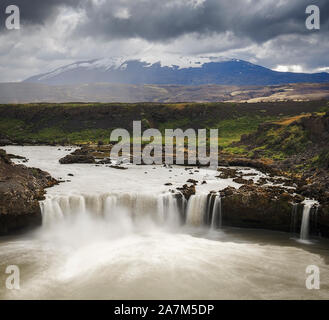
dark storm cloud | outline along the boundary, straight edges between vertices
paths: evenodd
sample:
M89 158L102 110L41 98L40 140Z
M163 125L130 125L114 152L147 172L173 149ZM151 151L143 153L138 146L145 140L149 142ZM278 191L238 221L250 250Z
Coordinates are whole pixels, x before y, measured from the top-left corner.
M179 1L175 0L161 1L150 0L136 1L111 0L98 4L89 1L86 9L87 19L78 26L77 33L86 36L90 35L111 38L130 38L137 37L152 41L162 41L175 38L190 33L206 34L219 33L230 31L239 36L245 36L259 43L283 34L305 34L310 32L305 28L305 10L309 4L317 4L320 8L322 13L322 30L328 30L329 7L329 0L320 0L311 2L310 0L232 0L228 1L218 0L206 0L197 4L197 1Z
M80 6L81 0L0 0L0 17L3 21L6 17L5 11L8 5L15 5L19 7L20 11L20 18L22 24L35 25L43 24L47 22L47 20L58 13L58 8L62 6L66 6L76 8ZM2 22L1 29L4 29L4 24Z
M203 34L220 33L230 31L239 36L247 37L259 43L283 34L304 34L309 32L305 27L305 8L311 4L317 4L320 8L322 13L321 22L322 31L328 30L329 21L329 0L232 0L228 1L220 0L136 0L132 1L128 0L1 0L1 14L4 15L5 7L13 3L20 7L22 24L44 24L50 18L59 13L58 8L64 6L84 10L86 18L78 24L75 36L95 36L112 39L140 38L150 41L163 41L177 38L185 34L194 33Z

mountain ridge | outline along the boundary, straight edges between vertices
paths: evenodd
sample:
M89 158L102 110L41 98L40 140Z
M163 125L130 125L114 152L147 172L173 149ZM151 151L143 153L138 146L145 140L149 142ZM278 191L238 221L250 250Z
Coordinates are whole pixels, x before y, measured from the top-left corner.
M26 83L35 83L53 85L65 85L95 83L105 83L137 85L149 84L162 85L205 85L209 84L247 86L248 85L273 85L295 83L324 83L329 82L329 73L324 72L320 73L303 73L281 72L272 70L243 60L208 57L195 59L183 58L177 63L164 63L161 61L155 61L148 62L147 60L118 58L85 60L77 62L61 67L49 72L33 76L22 81Z

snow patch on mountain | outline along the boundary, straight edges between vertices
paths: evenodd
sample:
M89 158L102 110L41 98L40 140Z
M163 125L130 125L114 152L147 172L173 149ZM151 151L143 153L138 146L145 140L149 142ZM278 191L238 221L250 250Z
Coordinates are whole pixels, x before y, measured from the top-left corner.
M128 63L132 61L138 61L144 63L144 68L151 67L155 64L159 63L163 67L176 68L180 69L189 68L200 68L206 63L215 62L238 61L240 60L231 59L223 57L205 56L195 56L197 57L189 56L179 56L169 55L164 57L159 60L159 58L155 56L133 57L118 57L104 58L78 62L56 69L39 77L37 81L42 81L50 79L59 75L66 72L74 70L74 69L83 68L87 70L103 70L101 71L117 70L118 69L123 70L127 69Z
M232 59L224 57L206 56L179 56L169 55L164 57L159 60L157 57L151 56L141 57L139 61L144 62L151 66L156 63L160 63L161 67L168 67L172 68L174 67L178 67L178 69L191 68L201 68L205 63L216 62L220 62L235 61Z

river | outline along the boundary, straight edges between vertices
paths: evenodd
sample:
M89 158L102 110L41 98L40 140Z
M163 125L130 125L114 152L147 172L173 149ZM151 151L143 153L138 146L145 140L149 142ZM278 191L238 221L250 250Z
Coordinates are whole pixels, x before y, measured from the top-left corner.
M46 200L42 202L43 226L27 234L0 238L0 299L329 299L329 244L327 240L314 239L306 242L300 242L289 233L231 228L220 225L220 198L214 194L213 206L210 211L207 207L207 194L213 190L217 191L229 186L240 187L230 179L218 179L216 170L204 169L191 169L182 167L144 166L127 165L127 171L89 164L59 165L58 159L69 153L71 148L55 147L23 147L11 146L5 148L7 152L27 157L29 161L25 165L41 168L56 178L68 181L47 190ZM188 202L180 201L170 190L183 185L190 178L207 183L197 186L197 193ZM8 265L18 265L20 272L20 290L9 290L5 288L6 277L5 270ZM306 285L306 267L315 264L320 270L320 290L307 290ZM204 226L204 212L211 212L209 218L210 226ZM182 224L182 212L186 213L186 223ZM264 174L258 173L255 180Z

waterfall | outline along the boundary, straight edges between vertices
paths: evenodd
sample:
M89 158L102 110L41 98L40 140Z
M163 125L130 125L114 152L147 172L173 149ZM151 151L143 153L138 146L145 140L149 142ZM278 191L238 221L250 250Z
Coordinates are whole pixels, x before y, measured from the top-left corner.
M162 196L162 200L158 201L158 208L161 210L157 213L162 217L162 221L165 222L167 221L168 225L172 226L172 227L180 225L181 220L180 217L180 212L177 200L172 194L167 194ZM184 210L184 201L183 203L182 210Z
M181 214L179 209L177 196L171 194L162 194L158 195L148 194L125 193L119 194L114 193L110 194L92 195L49 196L44 200L40 204L43 220L43 226L48 228L59 223L73 223L84 218L91 218L95 220L103 220L109 222L120 222L124 218L128 219L133 223L138 223L145 220L149 220L160 225L166 224L172 226L178 226L181 222Z
M211 229L221 228L222 224L222 220L221 203L221 198L218 194L217 196L216 194L213 207L211 225Z
M310 213L313 205L312 203L305 203L304 205L303 212L301 228L300 235L300 239L303 240L307 240L309 236L310 217Z
M186 224L194 226L200 226L204 225L208 226L212 229L220 228L222 224L221 199L221 197L217 194L213 194L209 195L205 194L200 194L198 195L194 195L189 199L187 207L187 215Z
M214 203L214 198L212 194L209 194L207 198L207 205L206 212L204 218L204 224L205 226L209 226L211 225L212 215L212 210Z
M200 194L198 195L192 195L189 200L187 205L187 209L186 224L188 225L195 226L199 226L203 225L204 219L205 214L207 213L208 195L209 194Z
M220 228L222 224L221 197L217 194L202 194L192 195L188 201L180 194L166 193L154 195L155 194L131 193L107 193L95 195L93 194L81 195L49 196L40 204L43 220L43 228L49 228L59 224L73 224L85 221L85 225L94 221L100 221L105 224L109 222L112 226L129 225L142 226L146 223L161 226L178 227L184 224L191 226L206 226L212 229Z

